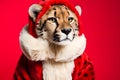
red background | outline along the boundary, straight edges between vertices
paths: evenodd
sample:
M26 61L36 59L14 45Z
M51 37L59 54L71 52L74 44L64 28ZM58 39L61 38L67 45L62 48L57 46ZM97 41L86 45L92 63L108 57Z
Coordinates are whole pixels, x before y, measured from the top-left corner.
M82 10L82 21L84 28L84 32L86 36L87 40L87 46L86 51L90 57L93 62L95 68L96 76L96 80L120 80L120 55L120 27L120 1L118 0L70 0L75 4L81 4ZM35 3L39 1L40 0L0 0L0 80L12 80L12 76L16 66L21 54L21 51L19 45L19 35L20 31L25 24L27 24L28 20L28 7L33 3Z

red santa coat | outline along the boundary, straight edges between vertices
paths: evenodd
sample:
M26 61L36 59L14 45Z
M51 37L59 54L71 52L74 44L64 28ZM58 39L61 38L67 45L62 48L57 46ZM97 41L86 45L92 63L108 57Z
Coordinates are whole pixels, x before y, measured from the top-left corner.
M22 55L19 61L16 69L14 75L14 80L43 80L42 67L42 63L41 61L37 61L37 62L29 60L23 55ZM72 73L72 80L93 80L95 79L93 66L88 57L86 54L87 53L83 53L82 55L78 57L74 60L74 64L75 66ZM74 6L69 3L69 1L65 0L46 0L46 2L42 1L41 0L40 5L44 6L43 7L42 11L39 14L36 20L37 21L42 17L45 12L49 9L51 5L58 4L62 4L68 7L69 8L77 15L79 23L79 30L80 34L78 35L81 35L82 34L80 21L80 16L74 7ZM32 22L30 18L29 23L29 25L28 30L29 32L32 36L36 37L35 30L34 31L35 27L33 23Z
M14 74L14 80L43 80L42 71L42 62L38 61L38 62L31 61L27 59L24 55L22 55L19 62L18 63L16 70ZM78 58L74 60L74 64L75 64L74 70L72 74L72 80L95 80L95 76L94 73L95 75L94 71L93 66L88 57L85 52L84 54L78 57Z

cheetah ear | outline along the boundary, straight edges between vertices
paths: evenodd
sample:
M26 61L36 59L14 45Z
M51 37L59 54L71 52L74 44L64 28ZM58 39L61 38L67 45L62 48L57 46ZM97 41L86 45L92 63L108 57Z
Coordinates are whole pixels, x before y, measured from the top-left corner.
M76 6L75 7L79 14L80 16L82 14L82 10L80 6L78 5Z
M33 20L34 22L36 19L36 18L41 10L42 8L42 6L38 4L34 4L30 6L28 11L29 15Z

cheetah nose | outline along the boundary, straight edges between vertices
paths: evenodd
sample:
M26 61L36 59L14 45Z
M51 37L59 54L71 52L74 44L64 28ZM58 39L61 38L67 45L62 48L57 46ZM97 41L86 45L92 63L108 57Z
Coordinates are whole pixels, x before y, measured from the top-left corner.
M67 28L65 28L61 30L61 32L67 35L71 32L71 29L69 28L65 29Z

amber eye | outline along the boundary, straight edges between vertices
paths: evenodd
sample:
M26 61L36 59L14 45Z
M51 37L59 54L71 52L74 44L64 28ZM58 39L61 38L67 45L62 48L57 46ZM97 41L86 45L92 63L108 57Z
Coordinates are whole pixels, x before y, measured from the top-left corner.
M56 22L56 18L52 17L48 18L47 20L52 22L55 23Z
M70 22L71 22L75 19L73 17L69 17L68 20Z

